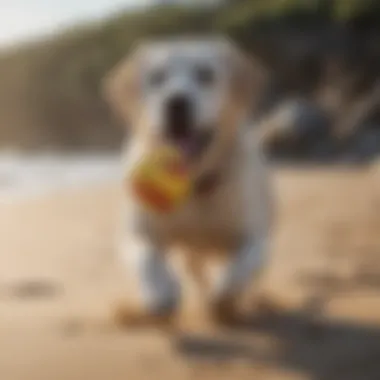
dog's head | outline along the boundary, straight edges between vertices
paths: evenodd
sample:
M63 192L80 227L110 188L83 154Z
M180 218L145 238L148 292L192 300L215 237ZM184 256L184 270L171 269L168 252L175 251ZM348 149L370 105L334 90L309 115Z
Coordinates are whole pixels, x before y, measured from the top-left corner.
M230 42L215 38L194 40L182 39L142 44L114 69L105 80L105 93L110 104L123 120L131 126L132 133L142 133L157 143L168 142L173 143L182 149L191 158L199 158L213 145L215 150L233 140L238 128L242 126L248 117L262 87L264 75L258 65L251 62Z

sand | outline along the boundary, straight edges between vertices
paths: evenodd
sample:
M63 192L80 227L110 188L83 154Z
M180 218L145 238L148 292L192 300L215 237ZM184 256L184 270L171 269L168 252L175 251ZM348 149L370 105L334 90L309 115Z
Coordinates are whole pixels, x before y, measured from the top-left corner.
M129 291L127 283L113 263L113 247L118 205L118 192L116 184L111 182L82 189L66 190L32 200L26 200L0 206L0 380L75 380L176 379L255 379L378 380L380 376L380 172L373 169L350 169L276 170L275 185L278 204L278 217L271 250L273 259L264 280L265 296L282 305L275 314L258 317L254 312L246 323L230 331L173 334L153 329L131 331L98 323L107 313L111 298Z

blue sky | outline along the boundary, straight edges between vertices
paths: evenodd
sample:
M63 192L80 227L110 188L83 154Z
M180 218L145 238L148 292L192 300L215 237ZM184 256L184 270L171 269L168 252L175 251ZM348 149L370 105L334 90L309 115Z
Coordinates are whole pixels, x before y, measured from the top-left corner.
M0 0L0 44L2 46L33 38L53 31L82 19L95 19L103 17L112 12L132 6L141 5L154 2L151 0Z

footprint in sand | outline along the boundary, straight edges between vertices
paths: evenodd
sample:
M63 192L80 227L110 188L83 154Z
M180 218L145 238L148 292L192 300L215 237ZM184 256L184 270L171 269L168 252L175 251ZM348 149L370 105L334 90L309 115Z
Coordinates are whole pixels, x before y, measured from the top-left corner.
M7 294L13 298L22 299L28 299L32 300L37 299L43 299L57 297L63 294L64 289L61 285L53 280L47 279L29 279L25 280L22 280L16 283L7 285Z

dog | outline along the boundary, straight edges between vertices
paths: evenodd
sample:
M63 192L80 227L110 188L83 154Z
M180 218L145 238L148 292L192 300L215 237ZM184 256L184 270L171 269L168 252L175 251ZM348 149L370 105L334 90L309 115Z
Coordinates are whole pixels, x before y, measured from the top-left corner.
M141 43L107 75L104 81L104 95L112 110L128 128L129 132L123 149L124 197L121 231L122 235L121 254L125 267L132 271L138 283L139 301L134 307L124 307L120 313L125 321L162 320L174 315L181 299L181 281L169 261L172 246L181 246L187 253L187 265L198 283L206 286L202 292L214 316L220 320L226 320L235 314L239 298L267 263L272 211L271 188L267 165L251 119L252 111L259 100L265 81L265 74L259 65L248 59L232 42L220 37L178 38ZM159 215L146 210L133 198L128 180L137 162L146 154L165 143L176 145L187 158L193 174L194 189L187 202L172 213ZM225 252L223 265L216 274L206 273L206 262L214 246Z

